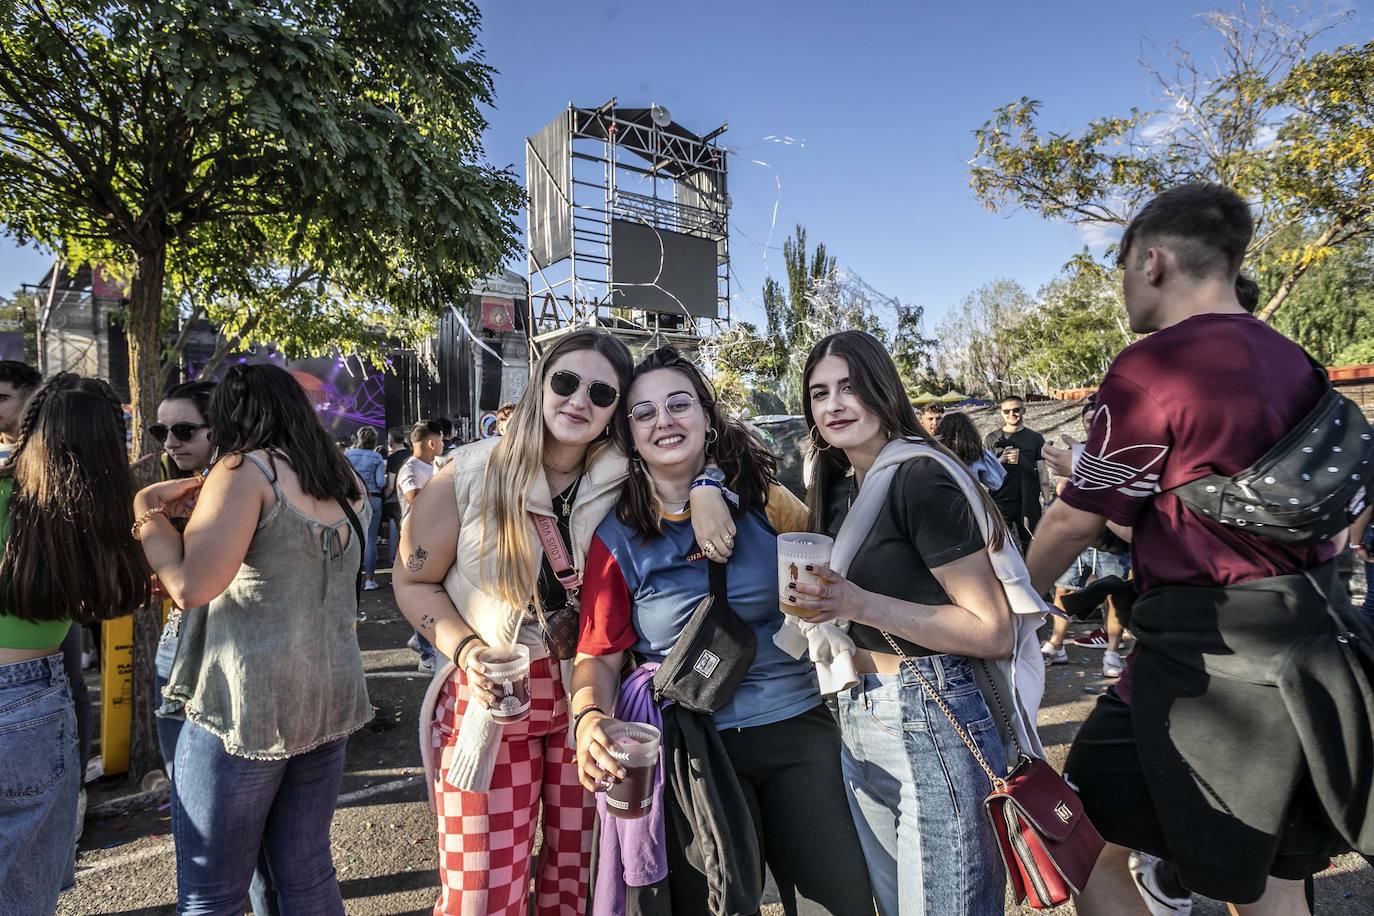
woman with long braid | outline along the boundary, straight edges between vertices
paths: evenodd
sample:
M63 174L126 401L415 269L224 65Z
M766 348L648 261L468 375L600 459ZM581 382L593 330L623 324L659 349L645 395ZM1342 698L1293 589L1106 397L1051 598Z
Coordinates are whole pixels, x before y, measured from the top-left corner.
M150 572L131 534L133 487L125 451L126 434L122 406L107 383L62 372L37 390L28 404L12 459L0 472L0 716L0 884L5 912L54 913L60 891L72 882L80 773L75 716L60 646L73 621L86 622L126 615L149 601Z

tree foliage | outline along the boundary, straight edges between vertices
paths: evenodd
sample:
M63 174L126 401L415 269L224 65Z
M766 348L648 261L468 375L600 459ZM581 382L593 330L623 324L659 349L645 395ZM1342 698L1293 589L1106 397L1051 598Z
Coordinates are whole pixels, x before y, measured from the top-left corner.
M939 345L936 368L943 375L953 380L965 394L983 393L998 397L1023 393L1027 379L1016 371L1019 356L1026 343L1017 330L1032 312L1033 299L1021 285L1009 279L999 279L986 284L966 296L935 329Z
M12 0L0 6L0 223L11 236L63 254L68 262L123 267L131 283L124 325L129 346L135 428L142 428L154 412L162 375L165 281L203 297L207 313L227 320L230 334L267 332L318 342L321 336L353 331L366 303L407 315L431 314L463 295L474 278L494 270L513 249L519 189L509 175L481 163L482 107L491 102L491 74L477 46L478 7L470 0ZM152 616L144 613L135 626L136 719L131 775L136 779L158 760L150 726Z
M1235 13L1213 12L1203 16L1220 48L1217 62L1199 60L1179 43L1170 47L1159 64L1146 64L1160 87L1162 107L1095 119L1077 132L1046 132L1039 127L1041 102L1026 97L1000 108L979 130L969 179L974 192L990 210L1023 207L1050 219L1081 225L1126 225L1133 212L1161 190L1188 181L1216 181L1232 187L1252 202L1258 228L1249 254L1252 264L1277 276L1260 314L1271 319L1314 264L1374 230L1374 52L1374 43L1317 53L1312 47L1330 26L1297 9L1281 15L1268 6L1241 7ZM1306 244L1296 248L1283 247L1281 237L1300 226Z

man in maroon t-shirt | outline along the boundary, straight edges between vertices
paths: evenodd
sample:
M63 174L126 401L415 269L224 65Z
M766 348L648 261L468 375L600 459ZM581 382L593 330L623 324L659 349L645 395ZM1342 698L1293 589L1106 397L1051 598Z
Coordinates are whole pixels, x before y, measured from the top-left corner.
M1133 331L1151 334L1121 352L1097 394L1098 409L1085 447L1061 496L1044 514L1027 561L1035 588L1045 592L1086 546L1095 542L1107 521L1133 529L1133 564L1137 588L1142 593L1165 586L1218 587L1279 576L1314 567L1333 556L1333 546L1293 547L1217 524L1190 511L1169 489L1210 474L1234 475L1253 463L1308 414L1326 389L1301 349L1244 310L1236 299L1235 280L1253 230L1248 208L1233 192L1216 185L1187 185L1160 195L1140 212L1125 233L1121 250L1125 305ZM1109 841L1147 847L1141 838L1162 835L1153 823L1165 817L1151 801L1134 752L1128 689L1139 698L1153 686L1137 678L1102 700L1082 728L1075 752L1085 773L1109 784L1110 810L1092 812ZM1078 904L1080 915L1134 912L1140 901L1126 866L1128 849L1110 842ZM1259 902L1238 912L1308 913L1303 884L1269 862L1240 863L1228 878L1264 892ZM1237 763L1264 759L1264 735L1256 735L1254 748L1227 748ZM1244 891L1231 899L1242 904L1259 892ZM1225 843L1224 838L1200 836L1196 843ZM1072 756L1068 777L1078 782ZM1134 832L1146 820L1152 829ZM1086 805L1090 791L1080 782Z

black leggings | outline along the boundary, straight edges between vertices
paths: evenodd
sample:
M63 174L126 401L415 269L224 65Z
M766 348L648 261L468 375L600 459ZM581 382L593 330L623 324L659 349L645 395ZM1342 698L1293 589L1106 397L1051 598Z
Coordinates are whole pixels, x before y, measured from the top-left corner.
M874 909L866 864L845 795L840 764L840 737L837 723L823 704L807 712L770 725L720 730L720 736L747 799L763 857L774 878L787 916L872 916ZM670 888L674 913L707 913L707 882L669 842Z

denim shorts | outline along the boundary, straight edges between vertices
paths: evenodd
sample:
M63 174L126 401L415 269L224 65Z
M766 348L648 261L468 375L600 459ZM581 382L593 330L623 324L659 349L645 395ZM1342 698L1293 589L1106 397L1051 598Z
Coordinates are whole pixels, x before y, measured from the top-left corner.
M1056 587L1072 590L1078 590L1085 587L1095 578L1102 578L1114 575L1124 579L1129 575L1131 561L1129 554L1116 554L1094 548L1086 548L1075 561L1075 562L1055 583Z
M0 914L55 913L59 893L72 883L80 775L76 719L62 655L56 654L43 658L0 666L0 806Z

